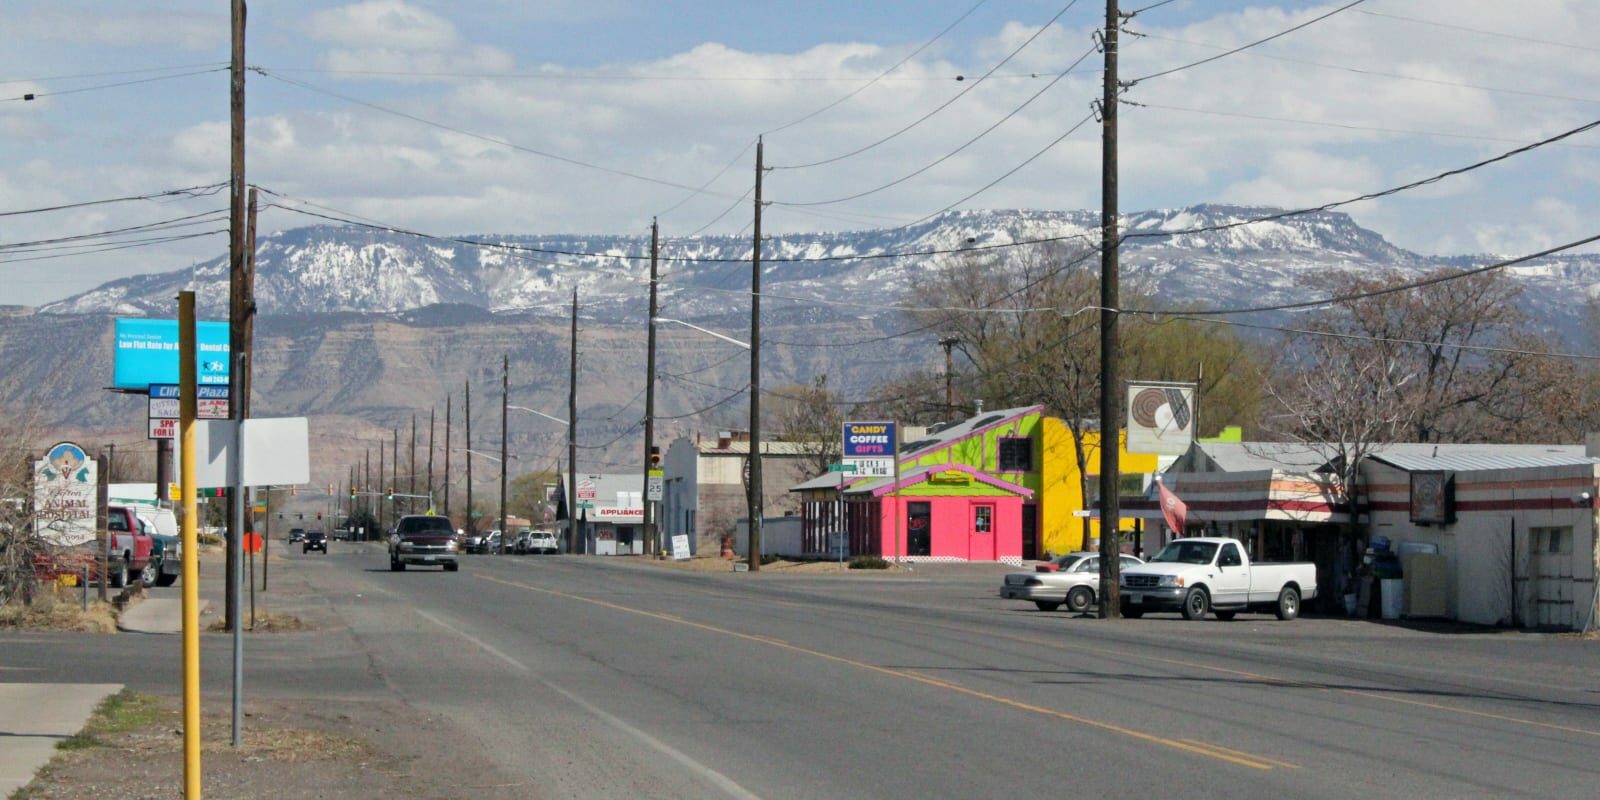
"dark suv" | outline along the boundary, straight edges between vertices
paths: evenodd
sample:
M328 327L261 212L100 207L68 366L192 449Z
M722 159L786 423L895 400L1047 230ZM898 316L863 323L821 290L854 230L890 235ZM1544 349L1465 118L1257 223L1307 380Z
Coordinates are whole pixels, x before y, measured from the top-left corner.
M305 532L303 542L303 553L307 553L313 550L319 550L325 554L328 552L326 535L320 530L314 530Z
M389 540L390 567L394 571L403 571L408 564L419 565L440 565L447 571L457 571L459 567L458 554L459 548L452 523L447 517L430 515L409 515L401 518Z

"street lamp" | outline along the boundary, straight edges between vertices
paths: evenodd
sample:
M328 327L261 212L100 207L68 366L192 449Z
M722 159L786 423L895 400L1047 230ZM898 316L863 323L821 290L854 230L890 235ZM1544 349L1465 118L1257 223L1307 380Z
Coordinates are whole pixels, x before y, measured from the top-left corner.
M659 317L651 317L652 323L671 323L681 325L712 336L751 351L749 438L747 505L748 530L747 545L749 570L754 571L759 570L761 555L761 530L764 511L763 480L762 476L759 398L760 394L760 375L758 365L759 350L748 343L681 320ZM753 325L752 331L754 340L756 329ZM755 294L753 299L758 300L760 294Z
M576 482L576 454L575 427L571 422L577 418L575 383L569 389L569 419L563 419L532 408L514 405L506 405L510 409L515 409L531 413L567 427L568 463L568 522L567 545L569 552L576 552L577 535ZM576 300L574 300L574 330L572 364L576 365Z
M681 325L707 334L736 345L745 349L750 349L750 344L725 335L681 320L661 317L656 317L651 320L656 323L671 323Z
M508 405L507 408L529 412L539 416L563 425L570 425L569 421L548 414L531 408L515 405Z

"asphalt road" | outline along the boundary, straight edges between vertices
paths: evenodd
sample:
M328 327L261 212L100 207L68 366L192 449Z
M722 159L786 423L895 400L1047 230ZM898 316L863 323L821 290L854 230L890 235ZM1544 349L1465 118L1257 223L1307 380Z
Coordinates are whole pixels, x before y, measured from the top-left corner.
M291 552L273 593L275 607L294 605L320 630L247 639L247 692L293 697L401 699L419 712L451 720L460 732L440 749L467 748L500 764L501 778L527 785L530 797L961 798L1058 795L1340 798L1589 797L1600 776L1600 642L1563 637L1307 618L1285 624L1259 615L1191 623L1170 614L1113 623L1049 612L995 596L1003 567L925 567L909 575L686 573L630 559L559 556L468 557L459 573L415 569L391 574L381 548L335 543L329 556ZM108 637L29 635L0 638L0 679L114 681L153 691L174 691L176 637L114 637L121 659L99 658ZM204 644L208 703L226 698L228 637L208 634Z

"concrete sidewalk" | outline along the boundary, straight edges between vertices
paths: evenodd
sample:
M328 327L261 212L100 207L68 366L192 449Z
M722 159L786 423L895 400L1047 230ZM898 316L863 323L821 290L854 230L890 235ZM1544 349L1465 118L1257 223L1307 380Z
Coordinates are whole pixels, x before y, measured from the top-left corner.
M124 610L118 619L118 629L126 632L156 634L178 634L182 632L182 598L146 598ZM197 614L202 614L209 606L209 600L201 598Z
M6 797L32 780L36 772L50 760L58 742L80 732L95 708L105 699L124 688L119 684L0 683L0 797Z

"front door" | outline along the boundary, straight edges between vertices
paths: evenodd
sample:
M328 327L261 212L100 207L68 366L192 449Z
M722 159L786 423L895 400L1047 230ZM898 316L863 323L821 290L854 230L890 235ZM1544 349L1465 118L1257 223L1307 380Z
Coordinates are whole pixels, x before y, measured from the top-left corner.
M907 503L907 556L931 556L931 503L918 501Z
M1028 559L1040 558L1038 538L1038 506L1033 503L1025 503L1022 508L1022 544L1021 557Z
M969 561L991 561L995 559L996 547L995 540L996 506L992 503L973 503L970 508Z
M1536 612L1533 616L1538 625L1571 629L1574 623L1573 563L1572 530L1569 526L1568 527L1533 528L1535 591Z

